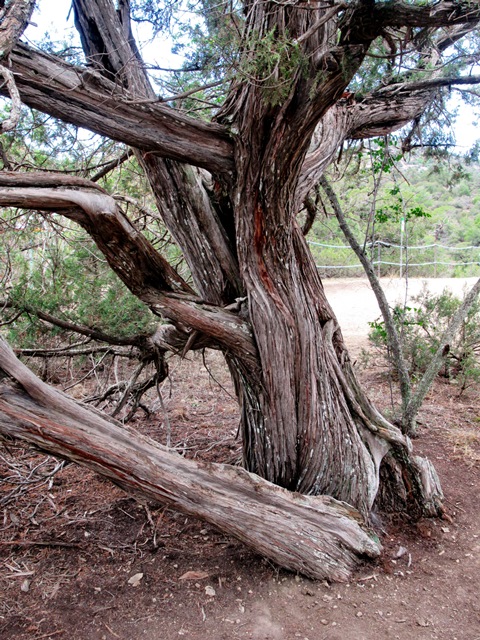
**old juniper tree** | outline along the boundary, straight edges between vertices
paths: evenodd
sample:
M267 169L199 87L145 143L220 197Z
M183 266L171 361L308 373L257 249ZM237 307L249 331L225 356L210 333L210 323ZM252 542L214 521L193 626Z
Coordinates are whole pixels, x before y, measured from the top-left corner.
M379 553L375 540L365 541L359 532L373 508L406 511L417 517L441 513L441 490L430 462L413 456L409 440L374 408L356 379L339 326L325 295L298 218L308 195L345 142L386 134L412 123L409 140L421 130L421 116L433 102L441 100L443 87L478 83L479 77L461 75L464 67L477 61L477 28L480 18L480 3L472 1L327 1L256 0L195 3L199 31L216 31L227 52L216 55L210 38L196 38L203 49L189 56L192 68L209 63L210 85L225 72L222 103L196 117L180 107L189 103L158 95L132 35L131 17L143 12L153 21L166 23L184 3L166 2L164 6L126 0L73 0L72 7L85 58L76 64L18 41L33 2L12 0L1 10L8 41L2 42L4 91L15 103L17 90L24 105L130 146L148 179L158 210L188 263L193 284L187 283L127 218L107 192L84 178L34 171L0 172L0 205L60 213L82 226L129 289L165 322L155 339L157 349L179 352L208 346L224 353L240 405L244 468L285 489L319 498L291 497L254 476L222 468L204 470L211 489L182 502L186 470L175 496L175 480L166 480L167 470L151 474L144 442L131 431L121 437L121 458L111 460L114 444L95 444L97 435L122 427L79 412L34 381L2 344L0 367L29 392L29 399L5 382L0 400L0 429L86 463L125 485L211 520L285 565L316 575L344 576L355 555ZM266 514L275 509L281 515L264 529L262 510L254 517L257 499ZM229 505L241 501L246 520L228 518ZM219 515L213 486L231 498ZM72 442L81 422L89 425L80 441ZM149 469L148 481L137 477L142 463ZM321 530L301 533L302 521ZM284 550L296 546L296 561ZM293 529L281 530L290 517ZM181 463L170 453L173 466Z

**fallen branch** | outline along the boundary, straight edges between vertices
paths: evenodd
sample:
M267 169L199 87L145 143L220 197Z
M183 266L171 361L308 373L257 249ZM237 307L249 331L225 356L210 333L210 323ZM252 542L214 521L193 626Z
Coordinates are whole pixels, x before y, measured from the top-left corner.
M364 558L378 556L382 547L367 529L360 514L352 507L327 496L311 497L289 492L239 468L218 464L197 462L185 459L132 429L88 410L44 383L16 358L9 346L0 338L0 370L16 383L4 379L0 384L0 433L7 437L25 439L42 449L82 464L108 478L126 490L156 500L185 513L206 521L228 534L235 536L260 554L272 560L281 566L317 579L347 580L353 568Z

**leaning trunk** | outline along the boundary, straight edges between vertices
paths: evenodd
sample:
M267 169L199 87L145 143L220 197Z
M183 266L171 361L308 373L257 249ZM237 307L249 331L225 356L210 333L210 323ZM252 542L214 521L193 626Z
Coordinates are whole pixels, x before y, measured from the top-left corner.
M382 477L382 507L393 507L393 496L403 495L403 508L418 515L438 513L441 491L431 466L410 458L410 442L374 408L358 384L335 316L328 302L312 256L296 222L296 191L299 162L291 162L278 152L284 132L280 129L278 141L270 134L266 143L258 133L258 121L251 119L250 124L243 122L243 140L238 143L236 192L234 196L239 260L248 299L249 316L258 351L259 368L249 376L248 370L237 377L237 386L241 400L245 463L248 469L277 484L304 494L326 494L353 505L367 517L377 496ZM379 470L387 453L391 464L389 470ZM424 483L427 476L433 481Z
M212 524L224 532L235 536L256 551L284 567L301 572L312 578L348 579L350 572L362 559L377 557L381 549L377 539L365 526L359 513L351 507L326 496L308 497L290 493L238 468L217 464L204 464L188 460L129 428L81 406L41 381L16 359L10 348L0 338L0 433L4 436L24 439L54 454L67 457L98 472L128 491L156 500ZM2 380L3 372L18 383Z

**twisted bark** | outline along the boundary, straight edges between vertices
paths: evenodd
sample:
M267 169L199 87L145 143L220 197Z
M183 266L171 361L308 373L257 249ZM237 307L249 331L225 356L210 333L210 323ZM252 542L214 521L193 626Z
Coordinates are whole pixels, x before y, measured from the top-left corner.
M360 514L350 506L328 497L309 497L293 494L241 469L225 465L200 463L186 459L127 427L88 410L43 383L18 361L4 341L0 339L0 372L18 383L14 385L0 377L0 432L4 437L21 438L53 454L71 459L97 472L130 492L155 500L212 524L227 534L233 535L257 552L281 566L317 579L347 580L353 568L364 559L378 557L381 548L374 534L363 524Z

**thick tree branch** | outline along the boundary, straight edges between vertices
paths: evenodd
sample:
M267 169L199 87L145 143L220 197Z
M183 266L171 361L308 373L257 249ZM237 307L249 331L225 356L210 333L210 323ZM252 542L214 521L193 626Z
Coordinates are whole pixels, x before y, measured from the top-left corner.
M440 87L480 83L480 75L457 78L433 78L425 81L398 83L383 87L367 95L356 98L353 94L338 102L327 112L315 132L309 152L304 161L297 189L298 202L302 202L318 181L327 167L332 161L339 147L348 139L365 139L373 137L387 135L399 129L420 116Z
M352 106L349 119L349 125L345 138L354 139L363 139L387 135L399 129L421 115L434 97L435 93L438 89L434 87L409 91L407 85L396 90L386 91L380 95L373 93L364 97Z
M0 175L0 205L61 212L67 217L77 222L87 230L107 259L110 265L129 288L140 292L147 286L154 287L166 292L184 293L194 295L193 291L186 282L181 279L175 271L121 212L113 198L92 188L92 183L85 180L82 190L65 187L53 188L42 185L43 174L29 174L30 181L35 176L37 187L15 186L15 180L18 175L14 172L5 172ZM53 180L53 174L49 174L48 181ZM82 180L77 178L75 184Z
M337 152L347 137L352 117L350 107L345 103L337 103L326 113L321 122L317 127L312 140L309 151L304 161L297 185L296 198L299 204L304 202L309 193L315 186L326 169L333 160Z
M35 51L25 45L17 45L10 55L11 66L23 103L50 115L135 147L145 152L159 155L203 167L214 173L229 175L233 169L233 146L226 129L219 125L197 121L163 104L132 104L135 97L122 87L88 68L76 67L48 54ZM0 93L6 94L6 89L0 89Z
M457 77L437 77L421 81L396 83L380 88L371 94L372 99L383 97L387 97L387 99L394 97L398 94L412 94L416 92L432 89L446 87L450 87L458 85L473 85L480 84L480 75L468 75Z
M392 84L381 88L353 103L350 109L350 124L346 137L353 139L361 139L388 134L400 128L421 115L435 95L439 88L459 85L480 84L480 75L470 75L463 77L438 77L415 82L405 82Z
M291 493L239 468L211 463L207 465L183 458L132 429L90 411L43 383L18 361L6 343L0 339L0 369L20 384L23 390L4 381L0 383L0 432L5 436L24 439L45 450L87 466L129 491L159 501L183 512L206 521L237 538L280 565L313 578L346 579L361 557L377 557L382 549L363 524L360 514L350 506L325 496L309 497Z
M14 172L0 172L0 206L13 206L22 208L55 211L77 222L88 232L115 272L132 292L156 313L170 319L179 327L189 327L210 337L219 346L243 357L253 366L256 361L256 350L249 325L236 314L216 306L203 303L168 263L122 213L114 200L94 183L77 177L42 173L18 174ZM50 186L57 179L61 186L54 188ZM68 187L69 180L76 188Z
M462 24L463 25L475 24L480 17L480 2L473 0L449 0L415 4L398 0L383 2L373 2L370 7L371 23L379 30L389 27L438 27Z
M216 189L207 190L196 169L136 151L137 158L145 171L155 195L158 209L166 225L179 245L188 264L197 289L205 299L217 304L225 304L242 295L242 289L235 252L235 240L232 232L234 224L231 211L227 207L216 206ZM156 96L147 76L130 29L129 4L124 2L121 6L121 12L116 11L112 0L98 0L94 3L83 0L74 0L75 20L80 33L85 53L94 63L100 73L125 87L134 100L141 102L153 100ZM222 188L221 183L216 183L220 192Z

